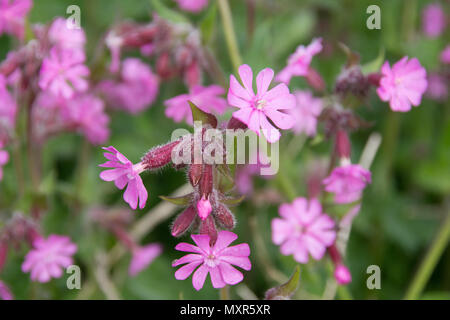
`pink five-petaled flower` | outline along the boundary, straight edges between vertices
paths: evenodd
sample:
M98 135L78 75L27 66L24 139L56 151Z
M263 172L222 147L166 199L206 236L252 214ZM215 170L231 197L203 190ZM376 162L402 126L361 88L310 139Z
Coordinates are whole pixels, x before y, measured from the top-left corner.
M298 46L295 52L289 57L287 66L278 73L275 80L288 84L293 76L305 76L308 74L310 65L313 57L317 54L322 50L322 38L318 38L312 40L311 44L306 47L302 45Z
M361 198L362 192L366 185L371 182L371 173L360 165L356 164L349 164L344 166L336 167L329 176L323 180L323 183L327 192L331 192L335 194L334 202L341 204L350 203L358 200Z
M294 124L294 118L289 114L278 111L284 109L288 110L295 107L295 96L289 93L288 87L284 84L280 84L268 91L268 89L274 75L273 69L268 68L264 69L258 73L256 78L257 90L256 96L252 88L253 79L253 73L251 68L247 65L241 65L239 68L239 74L244 86L243 88L232 74L230 77L230 87L228 93L228 103L240 109L232 114L234 117L247 125L249 129L255 132L259 135L261 129L268 142L272 143L278 141L281 135L279 131L269 122L267 118L273 121L276 126L284 130L292 128Z
M132 259L129 266L128 272L130 276L135 276L149 265L154 259L160 255L162 251L162 247L158 244L153 243L142 247L137 245L134 249L133 247L132 255Z
M71 242L69 237L65 236L51 234L47 239L39 237L33 241L33 249L29 252L28 252L22 265L22 272L31 272L31 279L42 283L47 282L52 278L60 278L63 274L63 268L66 268L74 263L72 257L77 250L77 246Z
M183 10L191 12L197 13L204 9L204 7L208 5L208 0L175 0L178 4L179 7Z
M216 242L212 247L210 244L210 237L204 234L191 236L197 246L186 243L180 243L174 248L179 251L192 252L183 257L174 261L171 266L175 267L183 264L187 264L179 269L174 273L177 280L184 280L190 276L194 269L200 266L194 273L192 280L193 285L196 290L200 290L203 286L209 272L212 284L214 288L223 288L226 284L235 285L243 280L243 274L231 265L237 266L247 271L251 269L251 263L249 259L250 251L248 244L244 243L229 247L228 246L239 237L235 234L228 231L219 231Z
M48 34L49 39L53 45L68 49L82 49L86 41L86 37L83 29L72 26L69 25L70 20L58 17L52 23L49 29Z
M317 120L322 110L322 99L314 97L311 92L307 91L295 91L294 94L296 98L297 104L295 108L289 110L289 113L294 117L295 121L294 125L292 129L296 134L304 133L309 136L315 136L316 132Z
M54 47L50 51L49 56L44 59L40 70L39 86L43 90L48 90L56 96L59 96L68 99L74 95L75 91L82 92L88 89L88 81L83 78L89 75L89 69L83 64L85 60L85 55L83 51L78 49L65 49Z
M408 57L405 56L391 67L386 60L381 69L382 76L377 91L378 95L382 101L389 101L391 109L395 111L405 112L411 110L411 105L416 106L420 105L422 96L426 90L427 86L426 71L420 64L416 57L408 60Z
M140 176L140 174L145 170L144 166L141 162L134 165L122 154L118 150L111 146L108 147L103 147L104 150L109 151L104 153L105 158L109 161L99 165L101 167L113 168L113 169L102 171L99 177L105 181L114 181L117 188L122 189L127 185L128 185L124 193L123 198L130 206L134 211L136 208L139 200L139 208L144 209L147 200L148 194Z
M447 45L441 53L440 58L441 62L446 64L450 64L450 44L448 45Z
M320 260L326 252L326 248L334 243L336 233L334 229L335 223L328 215L322 212L322 208L318 200L314 198L308 201L306 198L300 198L294 200L292 204L282 204L279 209L279 213L282 218L276 218L272 220L272 240L275 244L280 245L280 250L283 255L289 255L293 254L296 261L300 263L307 263L309 259L308 252L315 260Z
M24 35L24 23L25 17L32 6L32 0L0 0L0 34L5 33L13 34L20 39L23 39Z
M164 102L165 106L167 107L165 113L167 117L171 118L176 122L180 122L184 120L189 124L193 124L192 117L192 113L188 101L190 101L203 111L209 113L214 113L223 114L227 107L226 100L220 97L225 91L223 88L217 85L212 85L205 87L198 85L191 87L189 94L182 94L169 99Z
M436 3L428 4L424 9L422 13L422 24L423 32L429 37L437 37L445 30L446 26L446 17L444 12L440 4Z

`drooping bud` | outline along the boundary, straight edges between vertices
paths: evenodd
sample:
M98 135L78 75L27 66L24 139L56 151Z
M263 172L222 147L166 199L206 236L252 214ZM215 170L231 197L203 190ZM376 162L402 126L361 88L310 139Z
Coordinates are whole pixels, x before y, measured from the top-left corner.
M207 198L206 196L202 196L202 197L197 203L197 210L199 217L203 220L205 220L210 214L212 210L212 207L210 202Z
M144 155L141 160L143 165L145 169L154 169L162 167L166 165L171 161L172 155L172 151L180 142L180 140L176 140L165 145L153 148Z
M217 238L217 230L212 215L209 215L207 218L200 223L199 232L201 234L206 234L210 236L210 244L212 245L216 242Z
M194 220L196 215L196 211L194 206L192 205L187 208L180 214L177 217L174 222L172 226L171 232L172 236L176 237L180 236L186 232L192 224Z
M219 225L225 229L229 229L230 230L234 228L235 224L235 220L233 215L229 209L225 206L223 204L219 204L217 209L214 211L214 215Z
M203 166L202 164L197 164L193 163L189 168L188 175L191 185L195 187L199 182L202 176Z
M351 282L352 278L349 270L345 265L341 264L337 265L334 272L334 276L336 280L339 285L345 285Z
M266 291L264 300L289 300L293 294L294 294L298 287L300 278L300 267L297 265L291 278L285 283L279 286L277 286Z
M339 157L342 158L348 159L350 158L351 150L351 144L347 133L345 130L339 129L336 134L336 151Z

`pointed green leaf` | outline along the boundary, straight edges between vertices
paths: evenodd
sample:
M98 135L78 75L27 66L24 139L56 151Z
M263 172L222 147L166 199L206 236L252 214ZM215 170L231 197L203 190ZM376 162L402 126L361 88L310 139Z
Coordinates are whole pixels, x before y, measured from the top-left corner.
M245 195L243 195L241 196L236 198L234 197L224 198L226 199L221 200L222 203L227 205L232 206L240 204L245 198Z
M363 74L367 74L377 72L379 71L384 61L385 56L385 52L384 48L381 48L377 57L373 60L363 65L361 69L362 69Z
M217 118L213 115L205 112L198 108L195 104L190 101L188 101L189 104L191 108L194 123L196 121L200 121L200 122L209 124L214 128L218 127L217 126Z
M279 286L270 289L266 292L265 297L266 300L273 300L288 299L294 294L297 289L299 285L300 275L300 267L298 264L295 269L293 274L287 282Z
M184 206L189 205L192 199L192 193L188 194L183 196L177 197L159 196L161 199L172 203L176 205Z
M216 167L221 174L225 177L230 180L233 180L233 178L231 174L231 172L227 164L225 162L224 164L220 164L216 165Z

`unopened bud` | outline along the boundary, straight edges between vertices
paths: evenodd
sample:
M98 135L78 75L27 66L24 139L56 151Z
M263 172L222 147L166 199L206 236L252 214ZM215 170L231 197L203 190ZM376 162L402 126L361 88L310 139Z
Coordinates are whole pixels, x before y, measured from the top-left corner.
M160 168L166 165L171 161L172 157L172 151L180 142L180 140L176 140L178 141L171 142L162 146L157 147L153 148L146 153L142 158L142 164L145 169L153 169Z
M337 265L334 272L334 276L336 280L339 285L345 285L351 282L352 278L349 270L345 265L341 264Z
M336 151L339 157L342 158L346 158L346 159L350 158L351 150L351 144L347 133L345 130L339 129L336 134Z
M203 166L202 164L192 164L189 168L188 174L191 185L195 187L199 182L202 176Z
M206 234L210 236L210 243L211 245L215 244L215 243L217 239L217 230L215 226L214 220L211 214L207 218L200 223L199 232L201 234Z
M6 261L8 250L8 245L6 241L0 241L0 273Z
M378 87L380 85L380 81L382 77L383 76L379 73L372 73L368 75L367 80L368 78L368 83L376 87Z
M202 197L204 196L208 197L211 193L213 188L213 174L212 169L213 171L213 166L211 165L204 165L203 167L203 171L199 187L200 194Z
M172 236L176 237L180 236L186 232L192 224L194 220L196 215L196 211L194 207L195 206L190 205L189 207L185 209L182 213L178 215L174 222L172 226L171 232Z
M225 229L233 229L235 225L235 220L233 215L229 209L225 206L223 204L219 204L219 205L216 211L215 209L214 215L216 219L216 220L219 224L221 226Z
M199 217L203 220L205 220L210 214L212 210L212 207L210 201L205 197L207 196L203 196L197 203L197 209Z

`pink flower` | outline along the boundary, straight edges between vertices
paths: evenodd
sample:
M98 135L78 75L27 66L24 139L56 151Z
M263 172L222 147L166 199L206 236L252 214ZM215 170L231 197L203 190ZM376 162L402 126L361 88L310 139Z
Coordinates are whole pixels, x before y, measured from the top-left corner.
M107 151L103 154L108 161L99 165L100 167L113 168L113 169L102 171L100 174L100 178L105 181L114 181L117 188L121 190L127 185L128 185L124 193L123 198L130 206L134 211L136 208L139 200L139 208L144 209L147 200L148 194L146 189L139 174L145 170L144 166L141 162L135 165L113 147L111 146L102 148Z
M211 202L204 196L197 202L197 209L199 217L203 220L204 220L208 217L212 210Z
M295 120L294 125L292 129L297 135L303 132L307 135L312 137L316 135L317 118L318 118L323 108L322 104L322 100L313 96L311 92L307 91L295 91L294 94L297 100L297 104L295 108L288 111L293 116Z
M10 290L6 285L4 282L0 281L0 299L3 300L13 300L14 298Z
M7 131L11 131L15 127L15 123L17 111L17 106L16 102L10 93L7 88L7 82L4 76L0 73L0 128L4 128ZM0 133L0 139L2 138Z
M322 212L322 208L318 200L314 198L308 201L306 198L299 198L294 200L292 204L282 204L279 209L279 213L282 218L276 218L272 220L272 241L277 245L281 245L280 250L283 255L289 255L293 254L296 261L300 263L307 263L309 259L308 252L315 260L320 260L326 252L326 248L334 243L336 233L333 229L335 225L334 221L326 214Z
M338 265L337 265L334 272L334 276L336 280L339 285L345 285L351 282L352 279L351 274L349 270L345 265L341 264L340 264Z
M139 246L133 249L132 254L132 259L129 266L128 272L130 276L136 276L140 272L145 269L148 265L152 263L153 260L161 254L162 250L161 245L157 244L151 244L141 247Z
M249 259L250 251L248 244L244 243L229 247L230 244L238 238L236 234L228 231L220 231L215 244L211 246L209 236L204 234L200 235L190 235L197 246L186 243L180 243L174 248L179 251L192 252L183 257L174 261L171 266L175 267L183 264L187 264L179 269L174 273L177 280L186 280L196 268L200 266L194 273L192 279L193 286L196 290L200 290L203 286L209 272L212 284L214 288L223 288L226 284L235 285L243 280L243 274L231 265L237 266L247 271L251 269L251 263Z
M382 101L389 101L391 109L395 111L405 112L411 110L411 105L416 106L420 105L422 96L427 88L426 70L422 67L417 59L413 58L408 61L408 57L404 56L401 60L394 64L392 68L390 67L389 62L386 61L382 67L381 72L382 75L379 86L377 90L378 95Z
M255 95L252 85L253 79L253 73L251 68L247 65L243 65L239 67L239 74L244 86L243 88L232 74L230 77L230 88L228 94L228 103L240 109L232 114L234 117L247 125L249 129L255 132L259 135L261 128L267 140L271 143L278 141L281 135L278 129L268 122L268 117L278 127L285 130L291 128L294 124L294 119L291 115L278 111L285 109L291 109L295 107L295 99L294 95L290 94L288 87L284 84L280 84L268 91L269 86L273 78L274 74L273 70L269 68L264 69L258 73L256 80L257 86L257 94Z
M32 0L0 0L0 35L3 33L7 33L12 34L21 39L23 39L24 35L24 23L25 17L32 6Z
M48 90L56 96L60 96L69 99L74 95L75 91L82 92L88 89L88 82L83 78L89 75L89 69L83 64L85 60L84 52L80 50L64 49L53 47L50 51L50 55L44 59L40 71L39 85L42 90Z
M73 261L72 257L77 250L77 246L71 242L69 237L51 234L47 239L39 237L33 241L33 249L28 252L22 265L22 272L31 272L31 279L34 281L47 282L52 278L60 278L63 274L63 268L67 268L68 266L72 265Z
M358 164L351 164L343 166L336 167L327 178L323 179L323 184L325 184L325 190L335 194L334 202L342 204L349 203L359 200L362 196L362 192L368 183L371 183L371 173Z
M191 12L197 13L203 10L208 4L208 0L175 0L178 4L179 7L183 10Z
M311 44L306 47L302 45L298 46L295 52L289 57L287 66L278 73L275 80L288 84L293 76L306 76L308 73L309 67L313 57L317 54L322 51L322 38L318 38L312 40Z
M422 13L422 24L423 32L429 37L437 37L445 30L446 24L446 18L445 14L442 9L439 3L433 3L435 4L430 4L426 6Z
M3 149L3 144L4 143L0 142L0 181L3 179L3 167L9 160L9 155L7 151L3 150L1 150L2 147Z
M449 64L450 64L450 45L447 45L443 51L442 52L440 58L442 63Z
M441 101L445 101L447 99L448 93L448 85L446 80L445 77L435 73L428 75L428 80L427 95L431 98L435 100Z
M109 119L108 115L104 111L103 101L92 95L87 95L78 96L71 100L67 101L66 106L62 110L62 116L67 125L79 129L92 144L102 144L109 138L109 131L108 127Z
M227 107L226 100L218 96L224 94L225 90L221 87L217 85L212 85L205 87L198 85L197 86L193 86L188 94L182 94L167 100L164 103L167 108L165 112L166 116L173 119L176 122L180 122L184 119L188 124L193 124L191 110L188 101L190 101L202 110L208 113L216 113L223 114Z
M82 49L86 41L85 32L80 28L74 28L68 25L68 20L60 17L54 20L49 29L48 34L49 39L51 43L61 48L70 49Z
M149 66L136 58L128 58L123 61L121 73L121 82L116 82L109 80L102 81L99 85L99 89L106 97L107 103L114 107L125 110L133 114L135 114L145 109L151 105L156 98L159 88L159 82L158 77L154 74Z

